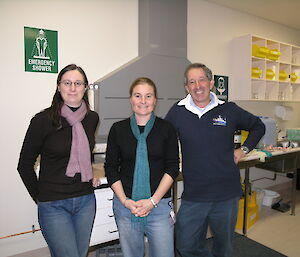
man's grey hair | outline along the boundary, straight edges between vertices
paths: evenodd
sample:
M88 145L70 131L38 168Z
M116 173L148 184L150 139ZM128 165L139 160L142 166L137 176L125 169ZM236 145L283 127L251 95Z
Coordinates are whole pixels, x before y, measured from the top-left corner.
M193 63L189 65L186 69L184 75L184 85L186 86L188 82L188 80L187 75L190 70L195 68L199 68L204 69L202 70L206 73L205 74L209 81L213 80L213 78L212 71L205 65L201 63Z

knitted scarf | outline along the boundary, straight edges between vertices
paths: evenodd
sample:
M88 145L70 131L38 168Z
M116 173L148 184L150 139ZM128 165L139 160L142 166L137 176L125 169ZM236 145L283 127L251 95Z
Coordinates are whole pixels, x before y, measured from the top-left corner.
M87 182L91 180L93 176L92 173L91 159L91 155L88 138L81 122L84 118L86 114L87 110L86 104L83 100L80 108L73 112L65 103L62 107L61 112L61 116L65 117L68 122L72 127L72 140L70 156L66 171L66 176L70 177L74 177L75 173L81 173L81 182Z
M135 163L133 183L132 194L132 200L137 201L142 199L146 199L151 197L150 181L150 171L148 157L147 144L146 139L152 128L154 124L155 120L155 115L151 112L151 116L144 129L144 133L140 133L140 131L136 121L135 114L130 117L130 123L132 132L137 140L136 158ZM146 221L146 217L136 217L132 214L132 222L139 222L143 226Z

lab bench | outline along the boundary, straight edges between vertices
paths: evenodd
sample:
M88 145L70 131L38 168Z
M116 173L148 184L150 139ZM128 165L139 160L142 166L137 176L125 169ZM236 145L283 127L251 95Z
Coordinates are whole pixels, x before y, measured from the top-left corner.
M296 194L297 178L297 169L300 168L300 147L292 148L293 149L272 151L272 156L261 159L261 156L257 155L250 155L242 158L238 164L239 169L245 169L245 177L244 181L245 195L249 195L250 191L250 168L255 167L262 169L269 170L278 173L293 173L293 180L291 192L291 215L295 215ZM98 244L118 239L119 237L113 214L112 207L113 191L108 186L103 167L103 163L98 163L93 165L94 167L94 171L97 177L101 178L102 185L98 187L95 191L97 202L97 211L93 230L91 240L91 245ZM180 199L178 196L178 182L184 180L181 171L173 186L173 190L172 194L175 212L178 208L178 202ZM248 202L248 198L245 197L244 202L243 229L243 234L247 236L247 224Z

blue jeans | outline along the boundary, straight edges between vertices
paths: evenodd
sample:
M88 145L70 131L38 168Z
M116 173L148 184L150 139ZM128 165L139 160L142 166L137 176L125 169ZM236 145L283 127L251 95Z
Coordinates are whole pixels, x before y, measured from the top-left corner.
M38 213L39 223L44 237L48 245L52 257L86 257L88 250L89 244L96 208L96 202L94 194L84 195L85 196L47 202L38 202Z
M149 215L147 217L147 222L145 226L144 232L134 227L131 221L131 211L122 205L115 195L113 202L113 206L115 218L118 227L120 238L120 243L124 257L144 257L144 235L146 235L148 239L149 249L149 257L174 257L174 225L170 221L171 202L171 198L165 198L160 201L157 208L153 208Z
M229 200L217 202L194 202L182 200L180 208L177 216L177 220L175 226L176 247L181 257L228 257L232 256L232 244L236 223L238 208L238 202L239 198L234 198ZM208 226L209 224L214 237L213 240L213 247L211 252L205 246Z

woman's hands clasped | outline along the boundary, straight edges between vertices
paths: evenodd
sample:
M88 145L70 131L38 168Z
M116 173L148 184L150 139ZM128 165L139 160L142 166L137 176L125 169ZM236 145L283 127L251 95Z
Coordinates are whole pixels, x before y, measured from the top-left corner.
M144 217L148 216L151 211L154 207L150 199L144 199L137 201L136 202L130 199L126 199L123 204L123 205L131 211L131 213L137 217Z

